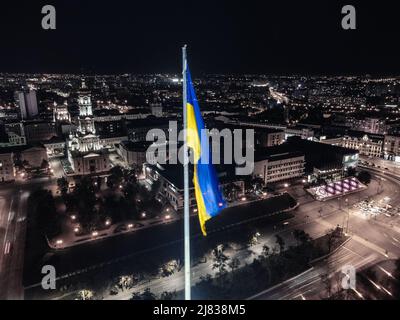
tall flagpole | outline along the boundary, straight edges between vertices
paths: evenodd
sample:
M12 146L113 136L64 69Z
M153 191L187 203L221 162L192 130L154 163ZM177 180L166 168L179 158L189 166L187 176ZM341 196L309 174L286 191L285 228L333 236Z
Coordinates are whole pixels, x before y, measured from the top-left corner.
M184 140L184 262L185 284L185 300L191 300L191 268L190 245L190 224L189 201L189 162L187 140L187 136L185 133ZM183 75L183 129L186 130L187 128L187 63L187 59L186 44L182 49Z

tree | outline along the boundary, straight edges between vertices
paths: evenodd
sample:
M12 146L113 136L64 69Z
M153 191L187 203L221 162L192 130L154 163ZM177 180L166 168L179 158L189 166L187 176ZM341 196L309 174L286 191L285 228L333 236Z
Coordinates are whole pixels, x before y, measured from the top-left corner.
M165 301L170 300L174 300L177 296L177 295L176 291L172 292L163 292L160 296L160 300L164 300Z
M240 263L239 259L235 258L233 258L228 264L228 265L231 270L232 274L235 273L236 270L240 267Z
M279 235L274 236L276 237L276 242L279 248L280 252L283 252L285 248L285 244L284 239Z
M68 189L69 185L67 179L64 177L63 177L59 179L58 178L57 183L58 187L60 191L63 196L63 197L68 193Z
M356 169L352 167L351 167L347 169L347 176L352 177L353 175L353 178L356 174Z
M30 163L26 160L25 159L22 163L23 167L25 168L30 167Z
M114 222L116 223L124 220L125 216L125 210L121 210L120 202L119 202L117 198L114 194L112 195L105 196L102 200L101 209L103 215L106 216L111 217Z
M303 230L297 230L297 229L293 231L293 235L296 240L298 243L298 245L304 245L310 242L313 239Z
M54 198L51 191L39 189L32 193L29 199L29 207L33 210L32 221L37 224L37 228L50 239L57 236L61 233L61 222L57 213Z
M134 169L126 169L124 170L123 171L123 178L126 183L130 183L135 184L137 183L136 172Z
M161 180L160 179L155 181L154 181L152 185L150 193L151 193L151 197L154 198L156 197L160 190L162 186L161 184Z
M361 171L358 175L357 177L360 182L364 184L369 185L371 182L372 177L370 173L366 171Z
M250 239L248 243L248 247L252 247L258 244L259 242L259 237L261 236L259 232L256 232Z
M146 288L144 292L141 295L141 299L144 300L156 300L156 296L151 292L150 288Z
M270 253L270 248L266 245L264 245L262 251L262 258L267 259L269 257Z
M124 189L124 194L125 198L129 201L134 201L137 193L137 190L136 185L135 185L131 183L127 183Z
M254 191L259 190L261 190L264 186L265 184L263 179L258 177L256 177L252 179L251 184Z
M95 205L97 201L92 181L89 177L84 177L76 186L73 195L75 199L81 223L83 228L87 229L91 229L96 226L99 217L95 208Z
M179 266L177 261L175 260L173 260L166 263L161 267L160 272L161 277L168 277L172 275L176 272L178 271Z
M342 235L342 230L340 227L336 227L338 228L328 230L327 234L328 248L328 253L331 253L332 249L334 249L336 245L337 241L338 242Z
M107 180L107 186L111 189L115 188L115 187L120 185L122 182L124 177L124 173L121 167L119 166L114 166L110 171L110 175Z
M225 198L230 200L231 201L236 200L238 197L239 192L242 190L239 186L233 183L228 183L228 184L224 186L223 191Z
M88 290L82 290L77 293L76 300L94 300L94 293L92 291Z
M225 248L223 246L219 246L213 250L214 260L212 267L213 270L217 269L218 270L216 276L218 280L220 287L224 287L225 279L226 281L227 269L227 262L229 259L224 253Z
M322 274L321 277L321 281L324 285L326 291L327 297L329 300L332 296L332 282L330 278L328 273L326 274Z
M140 292L134 292L132 295L131 299L129 300L136 300L134 301L141 300L141 296Z
M129 300L156 300L156 296L151 292L150 288L146 288L144 292L143 293L135 292L132 294L132 298Z
M48 169L49 167L49 162L48 161L44 159L42 162L41 167L41 169Z
M134 282L135 280L133 276L122 276L120 277L119 278L116 287L123 291L123 290L127 290L131 289L134 285Z

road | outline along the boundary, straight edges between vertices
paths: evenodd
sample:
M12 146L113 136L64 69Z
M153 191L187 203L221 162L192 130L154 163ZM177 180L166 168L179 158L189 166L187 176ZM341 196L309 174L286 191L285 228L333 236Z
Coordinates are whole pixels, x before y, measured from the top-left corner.
M382 170L388 169L389 172L398 175L400 175L400 163L399 163L378 158L372 158L364 156L361 156L360 159L361 161L366 162L372 164L374 164L376 169L384 169Z
M55 190L56 186L55 181L48 178L41 178L33 180L0 187L0 290L0 300L8 299L13 300L24 299L24 294L23 279L25 239L26 231L26 219L28 210L27 205L28 199L32 191L39 187Z
M341 282L341 269L346 266L351 266L357 269L364 268L380 260L379 254L372 252L367 248L352 240L349 242L327 259L315 264L307 271L283 283L273 287L251 298L255 300L316 300L327 297L327 287L321 280L321 276L329 274L333 282Z
M152 255L156 257L158 261L168 261L176 257L181 257L182 245L180 240L170 241L174 239L180 239L182 231L181 225L171 224L160 226L155 226L151 233L139 233L118 238L114 240L84 245L80 247L53 255L47 262L51 264L55 263L60 275L76 270L70 274L65 275L72 280L77 273L100 273L105 265L111 266L115 270L119 264L132 272L138 261L145 265ZM242 264L249 261L260 254L264 243L272 248L275 244L275 234L281 235L288 246L296 242L292 233L294 229L303 229L314 238L324 235L327 230L334 228L338 225L346 225L347 209L343 208L342 201L332 200L325 203L316 202L300 188L293 191L299 199L302 205L297 209L295 218L291 219L289 226L284 229L276 230L273 224L259 224L255 231L260 232L259 244L249 250L245 249L239 250L230 254L231 257L238 257ZM361 235L353 235L352 243L371 251L378 257L385 258L385 250L396 251L393 256L398 254L395 248L387 248L385 243L380 242L381 232L375 230L376 226L358 216L351 216L349 222L350 229L348 233L356 233ZM398 181L387 179L381 187L378 180L373 180L370 188L361 193L348 196L348 204L350 205L368 197L383 197L390 196L397 201L395 195L398 188ZM159 294L165 291L181 290L183 286L183 276L180 272L166 279L153 279L135 290L147 287L151 288L153 292ZM207 240L210 249L224 242L233 235L225 231L221 231L208 235ZM213 274L211 262L198 264L193 267L193 281L199 280L202 275ZM115 296L107 296L108 291L103 294L109 299L127 299L131 297L132 291L127 291L121 295ZM194 251L205 241L202 237L196 237L192 243ZM373 242L362 237L364 230L372 235ZM196 229L198 222L193 221ZM144 251L143 243L147 244ZM383 191L377 196L378 191ZM126 251L132 254L126 255ZM381 227L386 230L386 226Z
M251 249L252 253L246 250L236 252L242 263L261 252L262 245L266 244L272 247L275 243L275 235L279 233L288 245L294 242L292 231L296 229L303 229L314 238L324 235L326 231L339 225L346 226L349 220L349 233L353 236L351 244L346 245L348 259L354 259L362 257L366 259L372 254L377 260L398 257L400 247L394 239L400 239L395 219L380 217L376 220L367 220L360 216L352 214L343 201L333 200L323 203L315 201L300 189L292 191L299 199L301 206L297 209L295 218L290 220L290 224L285 230L276 230L273 224L259 225L256 229L261 235L260 244ZM155 257L160 261L168 261L174 258L181 258L182 245L181 241L182 229L180 223L153 227L152 232L140 233L119 237L105 241L94 243L55 254L50 252L43 261L57 266L58 275L73 279L74 275L82 273L98 273L103 267L108 266L113 269L118 265L122 265L129 270L139 263L145 263L149 257ZM375 178L368 190L347 196L349 206L366 198L380 198L388 197L392 198L392 205L400 204L399 183L399 178L380 172L375 172ZM19 217L24 217L23 209L26 202L17 194L6 193L0 200L1 218L2 226L8 226L8 232L15 235L10 239L20 239L19 234L24 232L23 224L8 223L8 216L13 214L7 208L12 207L12 212L17 211ZM158 280L154 279L154 284L148 282L147 287L154 287L155 292L179 289L183 284L183 277L178 273L172 278ZM226 230L209 235L206 240L210 248L227 241L232 235ZM199 279L201 275L212 273L210 263L204 263L194 267L194 279ZM192 244L196 252L198 245L203 246L205 241L202 237L195 237ZM39 280L40 273L38 269L31 271L36 274L27 282L28 286ZM16 252L23 252L23 248L17 249L12 245L11 256L19 256ZM11 266L11 257L0 257L3 260ZM198 229L198 223L195 218L192 223L194 231ZM19 188L29 193L33 185ZM48 184L52 188L57 189L53 182ZM350 250L354 251L354 257L349 256ZM7 287L15 287L7 282ZM44 180L36 182L43 185ZM368 255L362 252L367 249ZM127 296L117 298L126 298Z
M337 275L341 271L342 267L350 265L359 270L390 257L395 258L400 256L400 243L395 245L386 239L396 236L396 232L385 226L379 225L375 221L368 221L359 216L351 216L349 223L349 233L353 236L350 241L327 260L316 263L311 270L289 281L270 289L264 294L256 297L261 300L298 299L320 299L325 287L321 280L323 274ZM348 225L345 219L346 213L338 200L332 200L323 204L322 216L318 216L321 203L310 200L306 194L303 198L303 204L298 210L296 218L292 219L288 228L280 231L275 231L271 228L262 230L262 235L259 240L260 243L249 250L242 250L229 254L230 258L238 258L242 264L250 262L261 253L262 247L265 244L272 248L275 244L275 237L278 233L284 240L287 246L295 245L295 240L292 234L293 229L302 229L314 238L324 235L327 230L334 228L338 225ZM128 299L132 296L132 292L150 288L154 294L160 294L165 291L183 290L183 273L178 273L167 279L157 279L115 296L106 296L105 299ZM193 283L199 281L201 275L212 274L216 273L212 268L212 260L210 262L193 267ZM386 180L385 185L385 191L376 197L392 196L396 203L400 202L399 197L394 197L400 182ZM360 202L360 195L349 195L349 204ZM374 193L373 187L377 187L376 183L372 183L372 187L368 192L364 192L363 197L371 197Z
M396 259L400 257L400 228L396 226L399 222L399 217L391 217L381 216L376 219L367 219L356 212L349 210L349 228L348 232L352 237L351 241L338 250L338 251L327 259L316 263L313 268L302 274L265 291L251 298L259 300L282 300L289 299L314 300L327 297L326 286L321 280L322 275L329 274L334 286L337 286L339 281L342 267L352 265L358 272L370 266L389 259ZM377 179L384 179L384 187L381 193L372 198L379 199L386 197L391 197L391 205L396 206L400 206L400 178L393 174L377 170L370 170ZM347 221L338 215L333 214L321 219L314 221L323 228L329 228L338 224L347 225ZM324 212L332 206L332 202L324 204ZM349 206L355 201L354 197L349 199ZM318 227L316 224L312 229L315 231ZM342 209L346 214L347 208Z

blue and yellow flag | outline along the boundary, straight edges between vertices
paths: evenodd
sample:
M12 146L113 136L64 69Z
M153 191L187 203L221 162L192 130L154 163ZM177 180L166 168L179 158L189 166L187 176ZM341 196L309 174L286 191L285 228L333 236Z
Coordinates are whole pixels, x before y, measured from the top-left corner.
M203 235L207 236L205 225L207 221L219 214L222 209L226 208L226 203L221 194L215 169L212 163L212 156L207 135L202 134L205 125L202 117L189 70L188 68L186 72L187 86L187 146L192 149L194 160L194 175L193 180L200 224Z

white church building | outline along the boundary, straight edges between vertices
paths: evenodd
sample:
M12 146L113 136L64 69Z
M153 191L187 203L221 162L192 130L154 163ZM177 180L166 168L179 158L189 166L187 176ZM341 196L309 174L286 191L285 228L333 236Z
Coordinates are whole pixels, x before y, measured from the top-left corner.
M109 157L109 151L101 144L99 136L96 133L94 121L90 91L87 88L83 80L81 89L78 93L79 116L78 121L78 129L76 133L69 136L68 143L68 159L75 176L76 175L94 175L106 173L110 170L111 167Z

